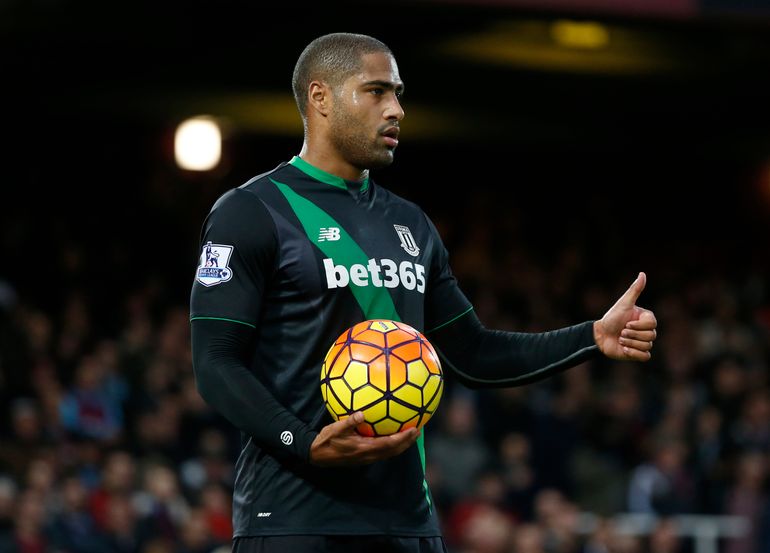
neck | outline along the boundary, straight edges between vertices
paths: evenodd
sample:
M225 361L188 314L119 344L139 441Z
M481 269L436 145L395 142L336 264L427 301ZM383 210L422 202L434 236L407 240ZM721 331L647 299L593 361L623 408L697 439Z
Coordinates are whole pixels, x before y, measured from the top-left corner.
M330 146L322 147L315 141L308 137L306 137L299 155L301 159L323 171L350 181L362 181L369 177L369 170L356 167L342 159L337 152L333 150Z

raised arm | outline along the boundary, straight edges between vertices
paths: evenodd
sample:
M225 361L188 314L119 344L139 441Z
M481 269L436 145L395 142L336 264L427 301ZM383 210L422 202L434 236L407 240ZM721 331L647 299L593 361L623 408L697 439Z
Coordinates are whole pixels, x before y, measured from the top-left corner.
M470 311L429 333L429 337L441 354L448 369L455 373L462 382L471 388L519 386L541 380L602 353L612 359L645 361L650 359L652 346L656 336L656 320L653 313L635 304L646 283L646 274L640 273L636 280L600 320L586 322L573 326L541 333L524 333L493 330L484 327L474 312Z

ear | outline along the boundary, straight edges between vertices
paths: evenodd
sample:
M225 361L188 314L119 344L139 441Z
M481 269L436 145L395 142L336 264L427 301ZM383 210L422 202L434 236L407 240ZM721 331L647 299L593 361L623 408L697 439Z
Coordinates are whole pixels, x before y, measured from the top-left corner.
M326 82L314 80L310 84L308 90L308 112L312 110L318 112L320 115L327 116L331 110L332 95L330 86Z

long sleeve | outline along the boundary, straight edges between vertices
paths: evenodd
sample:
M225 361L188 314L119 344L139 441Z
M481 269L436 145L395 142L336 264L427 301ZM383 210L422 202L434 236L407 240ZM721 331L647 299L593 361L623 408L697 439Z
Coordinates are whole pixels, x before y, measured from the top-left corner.
M522 333L491 330L484 327L474 312L470 310L452 321L430 332L427 337L439 352L446 367L465 385L472 388L504 387L524 385L544 379L596 356L599 351L594 341L592 322L586 322L573 326L542 333Z
M243 432L254 439L259 445L279 454L284 452L305 461L309 460L310 447L317 433L281 405L249 369L247 363L253 348L255 330L244 324L219 320L198 319L191 322L193 365L198 390L204 400Z

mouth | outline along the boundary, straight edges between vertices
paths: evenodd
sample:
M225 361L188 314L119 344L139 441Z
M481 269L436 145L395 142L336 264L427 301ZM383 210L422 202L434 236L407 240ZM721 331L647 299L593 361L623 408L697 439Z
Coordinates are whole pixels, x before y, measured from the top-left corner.
M397 126L393 126L386 129L380 133L388 147L394 148L399 144L398 138L400 130Z

